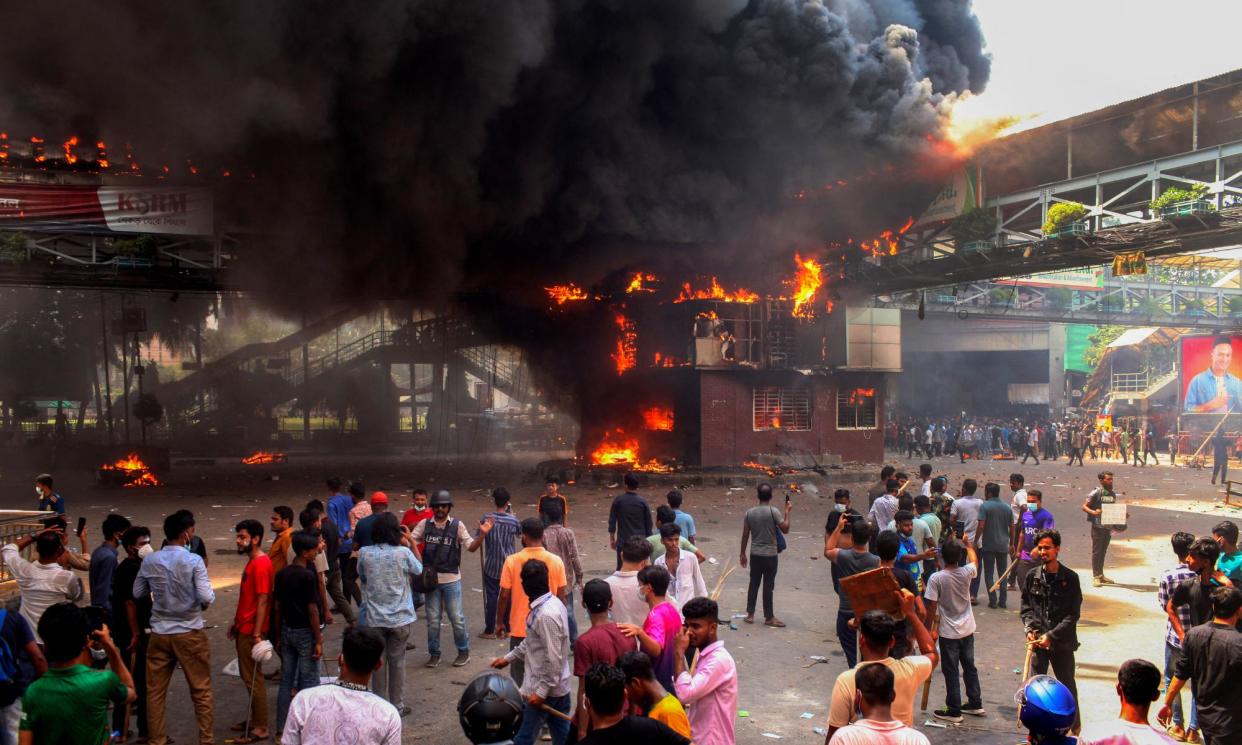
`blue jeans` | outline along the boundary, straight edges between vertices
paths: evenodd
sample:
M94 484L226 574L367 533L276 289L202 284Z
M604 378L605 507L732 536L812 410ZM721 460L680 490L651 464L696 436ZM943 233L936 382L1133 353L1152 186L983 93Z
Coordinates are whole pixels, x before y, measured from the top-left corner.
M578 628L576 620L574 596L572 588L567 588L565 604L567 610L569 633L569 642L571 649L578 637Z
M436 591L426 594L426 607L429 656L440 656L440 634L443 617L446 611L453 630L455 647L459 653L467 653L470 649L461 591L461 580L439 585Z
M282 667L282 675L277 698L277 719L276 728L278 733L283 731L294 689L303 690L319 685L319 662L313 658L314 646L314 636L311 628L299 629L291 629L282 624L280 643Z
M483 574L483 580L485 623L484 633L495 634L496 627L500 590L500 578L493 578Z
M855 616L851 613L838 612L836 627L838 637L847 661L847 668L853 669L857 662L857 630L850 628L848 622Z
M958 675L958 668L960 664L966 687L968 708L981 708L982 703L981 686L974 660L974 639L973 634L960 639L948 639L942 636L939 640L941 663L946 685L946 707L952 714L959 714L962 708Z
M1174 699L1171 707L1172 711L1172 722L1180 726L1184 724L1188 728L1198 729L1197 712L1197 703L1191 689L1188 686L1185 690L1190 694L1190 715L1187 723L1184 718L1181 695ZM1173 674L1175 665L1182 651L1173 647L1166 641L1164 659L1164 669L1163 686L1166 691Z
M563 745L567 742L570 728L570 722L550 715L541 709L525 704L521 726L519 731L513 740L513 745L534 745L542 728L546 723L554 745ZM549 697L545 701L546 705L567 715L570 713L570 695Z
M979 556L983 568L984 578L988 588L988 598L990 604L997 604L997 593L990 590L994 581L1008 566L1008 553L1003 551L982 551ZM999 602L1003 607L1007 602L1007 585L1003 581L999 588Z

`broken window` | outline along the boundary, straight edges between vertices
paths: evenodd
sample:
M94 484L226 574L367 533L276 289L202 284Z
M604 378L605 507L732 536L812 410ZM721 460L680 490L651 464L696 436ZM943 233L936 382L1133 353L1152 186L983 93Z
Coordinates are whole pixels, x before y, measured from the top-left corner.
M837 430L860 429L876 429L876 393L874 388L854 388L852 389L839 389L837 395Z
M811 397L809 389L778 386L761 386L753 388L753 431L785 430L794 431L809 431L811 427Z

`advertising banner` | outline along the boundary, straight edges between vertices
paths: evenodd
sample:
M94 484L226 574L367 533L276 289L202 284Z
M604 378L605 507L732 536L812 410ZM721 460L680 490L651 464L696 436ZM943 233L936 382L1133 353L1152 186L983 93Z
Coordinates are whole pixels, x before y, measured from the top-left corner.
M88 186L0 184L0 229L43 231L142 233L186 235L209 235L213 233L213 202L211 190L203 188L137 185L131 186Z
M1181 349L1180 388L1183 414L1211 414L1219 417L1227 413L1242 414L1242 336L1184 336L1180 339Z
M1091 291L1103 290L1104 270L1102 266L1057 271L1047 272L997 281L1010 281L1016 284L1024 286L1049 288L1054 287Z
M965 211L981 207L983 202L982 175L980 169L968 165L956 174L952 180L944 186L915 223L915 229L955 219Z

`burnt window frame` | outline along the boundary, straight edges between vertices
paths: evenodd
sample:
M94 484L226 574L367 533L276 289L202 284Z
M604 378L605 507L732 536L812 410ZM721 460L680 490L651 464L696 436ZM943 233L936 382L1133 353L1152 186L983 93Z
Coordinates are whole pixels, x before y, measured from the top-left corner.
M813 421L813 396L810 388L802 387L771 385L754 385L752 389L752 431L757 432L780 431L803 432L812 431ZM774 412L778 412L783 424L779 427L772 426L771 419L778 414ZM759 427L761 413L768 424ZM776 404L775 409L771 408L773 396ZM763 409L759 408L761 397L763 401Z
M836 393L836 430L841 431L869 431L879 429L878 410L878 395L873 387L872 394L860 397L870 400L871 425L859 425L866 408L864 404L857 402L851 403L851 396L857 397L858 386L849 388L839 388ZM849 424L845 417L852 418L853 424Z

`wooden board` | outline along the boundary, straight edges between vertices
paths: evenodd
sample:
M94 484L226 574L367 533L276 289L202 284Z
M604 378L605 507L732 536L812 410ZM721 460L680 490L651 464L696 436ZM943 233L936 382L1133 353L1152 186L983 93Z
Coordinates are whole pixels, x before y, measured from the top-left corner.
M881 567L840 579L841 589L850 601L856 616L860 616L869 610L878 609L894 615L900 615L900 606L893 593L901 589L890 568Z

